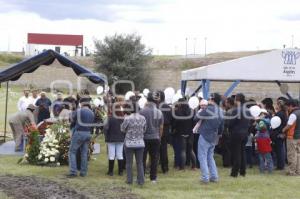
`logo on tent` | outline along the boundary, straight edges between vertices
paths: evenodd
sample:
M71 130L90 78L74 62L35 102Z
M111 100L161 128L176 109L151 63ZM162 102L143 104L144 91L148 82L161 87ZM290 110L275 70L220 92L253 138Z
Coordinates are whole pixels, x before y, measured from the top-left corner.
M282 57L284 60L284 64L291 65L296 65L296 62L297 60L300 56L300 52L290 51L282 51Z

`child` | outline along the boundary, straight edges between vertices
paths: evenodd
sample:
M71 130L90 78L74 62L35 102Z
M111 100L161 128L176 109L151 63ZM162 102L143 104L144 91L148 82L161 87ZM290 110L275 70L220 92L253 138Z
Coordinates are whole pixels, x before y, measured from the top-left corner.
M259 168L261 173L265 173L263 172L267 169L269 173L271 173L273 169L273 162L271 154L272 150L271 145L271 141L269 131L270 123L269 119L266 118L266 113L262 111L261 115L261 119L259 119L256 127L257 131L258 131L256 137L257 148L259 157Z

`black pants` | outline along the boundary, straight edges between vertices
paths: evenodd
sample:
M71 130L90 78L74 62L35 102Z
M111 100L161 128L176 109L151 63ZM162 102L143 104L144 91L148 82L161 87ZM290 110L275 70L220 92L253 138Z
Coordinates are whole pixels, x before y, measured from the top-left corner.
M275 146L276 160L277 169L282 170L284 169L286 156L285 153L285 140L280 138L276 138L275 141Z
M198 142L200 134L194 134L193 149L196 159L196 167L199 168L200 168L200 166L198 158Z
M158 139L154 139L152 140L145 140L145 144L144 155L143 160L144 170L146 170L146 165L147 155L149 152L150 160L150 180L156 180L157 176L157 170L159 158L160 148L160 140Z
M161 138L160 153L160 160L161 168L163 172L164 173L168 172L169 168L168 167L168 149L167 151L168 145L168 139L167 135L163 135Z
M176 142L178 145L178 150L176 150L176 155L178 158L178 165L180 169L184 169L188 158L191 159L189 160L192 164L192 167L195 168L196 166L196 158L193 149L193 139L192 135L188 136L177 135L173 137L177 140ZM188 157L187 156L188 153Z
M237 177L239 173L240 175L245 176L246 174L246 164L245 149L245 145L247 141L247 134L235 133L231 135L231 152L233 164L232 165L231 176L236 177Z
M221 151L223 163L223 167L230 167L232 165L231 150L231 143L229 135L223 135L222 138L222 144Z

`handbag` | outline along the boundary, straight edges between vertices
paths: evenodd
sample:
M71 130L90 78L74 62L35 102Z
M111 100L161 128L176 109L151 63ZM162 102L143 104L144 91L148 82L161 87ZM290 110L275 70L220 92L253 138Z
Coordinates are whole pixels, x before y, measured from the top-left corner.
M125 146L128 148L143 148L145 147L145 143L143 139L133 140L129 139L125 139Z

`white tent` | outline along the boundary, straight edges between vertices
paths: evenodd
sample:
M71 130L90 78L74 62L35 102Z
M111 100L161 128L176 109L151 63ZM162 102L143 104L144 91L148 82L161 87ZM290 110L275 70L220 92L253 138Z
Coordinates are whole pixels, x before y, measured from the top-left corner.
M293 83L300 82L300 58L300 49L284 49L280 50L276 50L270 51L266 53L254 55L224 62L201 67L184 71L182 71L182 81L206 80L233 81L239 80L242 81L255 81L257 82L262 81L295 82Z

